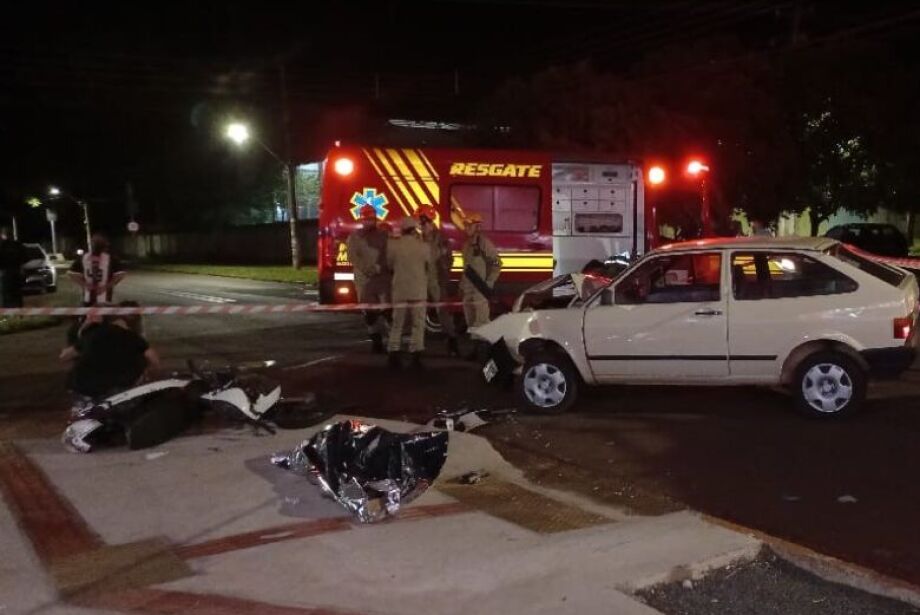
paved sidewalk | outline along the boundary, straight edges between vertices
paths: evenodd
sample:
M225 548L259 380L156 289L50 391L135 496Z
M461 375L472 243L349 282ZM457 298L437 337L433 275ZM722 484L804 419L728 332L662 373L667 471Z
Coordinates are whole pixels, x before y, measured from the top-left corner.
M587 613L651 614L656 612L632 598L628 592L659 581L684 577L755 554L760 543L745 535L708 523L686 511L655 517L631 517L580 498L531 486L480 437L453 432L441 485L470 470L486 469L493 486L510 485L511 502L489 503L489 498L454 499L435 487L409 506L393 521L361 527L304 479L269 464L270 453L291 448L314 431L306 430L258 437L244 430L181 438L146 452L118 450L82 456L68 453L55 440L29 440L6 446L0 455L0 476L7 505L0 513L0 539L7 558L0 573L0 600L8 613L75 613L79 604L98 612L183 613L427 613ZM540 512L558 511L563 520L589 519L579 530L539 525ZM415 430L418 426L385 421L373 422L397 431Z

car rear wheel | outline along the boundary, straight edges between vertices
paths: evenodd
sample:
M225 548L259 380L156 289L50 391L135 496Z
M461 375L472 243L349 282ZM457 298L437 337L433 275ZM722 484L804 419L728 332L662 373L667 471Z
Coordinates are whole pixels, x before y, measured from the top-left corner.
M793 389L798 409L807 416L820 419L828 419L854 413L861 405L866 395L866 375L863 369L852 359L844 354L836 352L820 352L807 357L797 368Z
M550 414L563 413L573 405L577 397L579 384L577 373L568 358L559 352L538 352L527 357L517 384L518 396L526 409L535 413Z

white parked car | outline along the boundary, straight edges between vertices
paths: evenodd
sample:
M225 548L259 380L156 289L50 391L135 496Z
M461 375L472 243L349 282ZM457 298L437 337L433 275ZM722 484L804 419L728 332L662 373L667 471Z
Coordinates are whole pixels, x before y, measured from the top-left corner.
M516 385L523 405L537 412L562 412L572 406L582 385L615 384L783 385L792 393L800 410L814 417L840 416L856 410L865 396L868 377L895 377L909 367L915 357L918 283L910 272L856 255L843 244L829 238L720 238L672 244L649 253L613 281L580 274L559 277L530 289L519 298L514 311L472 331L475 337L493 344L502 339L519 366ZM488 380L498 371L494 359L483 368Z
M23 290L53 293L57 290L57 273L53 263L49 256L39 244L28 243L23 244L28 260L22 267L23 279Z

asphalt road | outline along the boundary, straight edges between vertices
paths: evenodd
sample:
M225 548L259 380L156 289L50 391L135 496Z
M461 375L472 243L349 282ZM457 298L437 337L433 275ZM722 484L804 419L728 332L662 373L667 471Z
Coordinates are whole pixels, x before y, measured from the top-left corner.
M164 371L181 369L189 358L198 361L209 360L217 364L272 360L286 366L305 363L350 349L361 342L361 323L351 315L317 313L290 314L150 316L145 319L145 335L161 356ZM315 301L315 296L297 285L208 276L138 271L132 271L116 291L115 301L132 300L144 305L237 305L256 303L274 304ZM64 391L65 366L56 360L65 341L66 323L59 327L28 332L0 339L0 411L11 408L41 408L67 400ZM79 297L73 284L62 278L57 294L28 296L25 305L79 305Z
M920 371L910 371L903 382L872 387L865 411L842 422L810 422L792 412L789 400L781 393L755 388L694 388L610 387L588 391L570 414L556 417L517 415L510 421L485 427L482 431L509 458L540 482L575 490L647 514L687 507L771 534L920 585L920 480L915 476L920 465ZM512 393L483 386L475 365L445 358L438 342L432 339L425 373L388 371L381 357L369 355L357 315L303 314L291 315L149 317L146 321L149 340L162 354L166 368L181 367L188 358L235 362L274 359L280 364L273 372L290 396L312 390L337 409L370 416L401 418L424 422L440 409L514 407ZM63 327L0 337L0 409L6 426L45 416L64 407L64 369L55 358L63 342ZM287 285L177 274L134 272L119 290L120 299L134 299L143 304L196 304L227 300L240 303L310 301L301 289ZM62 283L61 295L29 298L30 303L75 301ZM42 423L46 429L60 430L60 418Z

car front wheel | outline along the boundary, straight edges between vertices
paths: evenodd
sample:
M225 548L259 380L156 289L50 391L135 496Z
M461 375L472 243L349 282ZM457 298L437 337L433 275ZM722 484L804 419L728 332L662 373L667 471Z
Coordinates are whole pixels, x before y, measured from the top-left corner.
M866 392L866 373L855 361L843 354L834 352L820 352L806 358L796 370L796 377L793 387L798 409L806 415L814 418L825 419L847 415L856 411L863 402Z
M572 406L577 396L579 383L577 374L569 359L560 353L548 352L540 352L527 357L517 384L519 398L527 410L537 413L556 414L564 412Z

